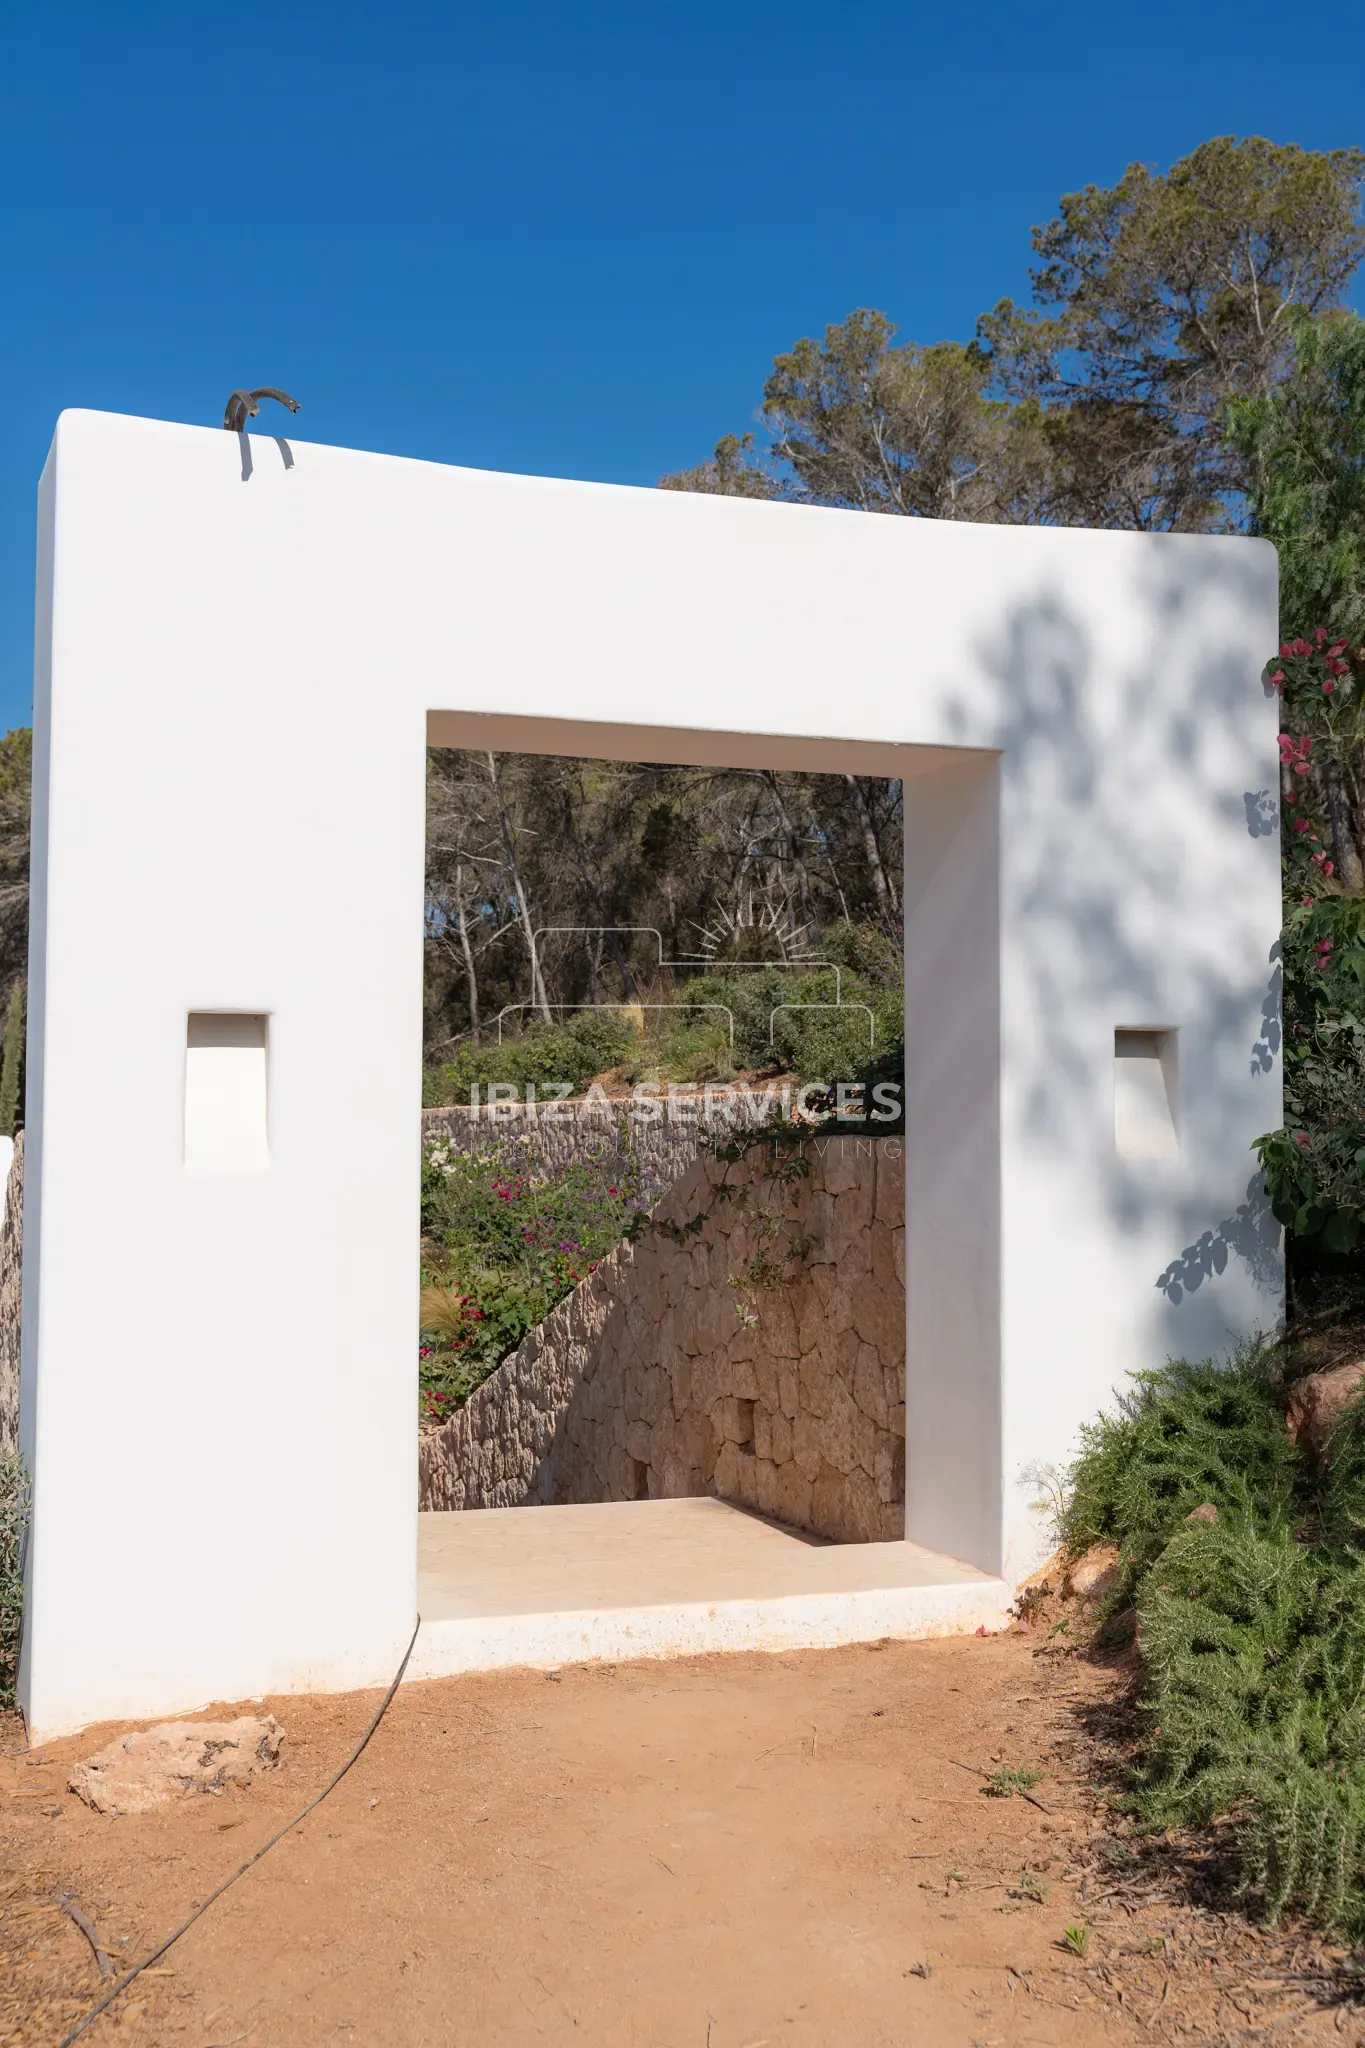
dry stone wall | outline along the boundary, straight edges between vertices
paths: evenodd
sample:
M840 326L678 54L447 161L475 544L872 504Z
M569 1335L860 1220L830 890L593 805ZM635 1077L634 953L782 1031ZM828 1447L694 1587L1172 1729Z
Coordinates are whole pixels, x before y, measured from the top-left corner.
M655 1103L656 1114L634 1113L631 1101L598 1096L557 1103L424 1107L421 1113L423 1146L438 1143L465 1158L513 1147L539 1169L552 1171L604 1156L632 1157L645 1180L664 1185L683 1174L715 1137L727 1141L740 1113L733 1091L673 1089L670 1100ZM742 1109L749 1125L764 1121L764 1097L758 1092ZM775 1099L767 1104L767 1115L776 1116L780 1106Z
M654 1219L676 1228L701 1217L701 1229L678 1240L655 1227L607 1258L450 1420L425 1435L420 1446L421 1506L442 1509L714 1494L839 1541L898 1540L904 1523L904 1167L901 1141L841 1138L807 1142L802 1179L774 1174L771 1150L757 1142L739 1162L700 1158L660 1201Z

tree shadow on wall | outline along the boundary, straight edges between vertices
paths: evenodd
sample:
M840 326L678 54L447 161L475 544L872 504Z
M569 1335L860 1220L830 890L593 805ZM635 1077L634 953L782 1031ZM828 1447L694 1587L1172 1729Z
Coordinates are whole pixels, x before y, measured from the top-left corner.
M1224 1273L1231 1255L1243 1259L1257 1285L1268 1290L1279 1287L1281 1273L1281 1227L1272 1214L1263 1176L1257 1173L1248 1184L1246 1198L1233 1215L1206 1231L1171 1263L1155 1283L1174 1307L1208 1280Z
M1190 1053L1189 1085L1182 1093L1182 1141L1195 1161L1227 1155L1220 1089L1199 1084L1239 1040L1252 1074L1266 1079L1263 1131L1278 1126L1282 967L1278 942L1258 974L1241 964L1265 953L1265 893L1251 890L1228 825L1257 843L1278 888L1278 800L1267 781L1262 737L1247 730L1246 693L1265 690L1244 654L1244 619L1263 605L1261 565L1235 544L1150 536L1133 568L1142 623L1124 640L1080 615L1059 586L1017 605L1000 630L973 649L988 695L952 707L960 743L1001 749L1008 762L1001 800L1029 825L1011 834L1002 888L1002 917L1027 926L1031 944L1015 955L1008 997L1018 1091L1011 1106L1031 1147L1072 1156L1103 1126L1113 1085L1112 1042L1095 1024L1107 1012L1114 1025L1179 1021ZM1241 1205L1215 1222L1207 1209L1208 1187L1176 1201L1175 1226L1189 1239L1152 1281L1167 1305L1178 1306L1238 1263L1253 1287L1277 1295L1281 1285L1280 1234L1257 1172ZM1118 1232L1132 1237L1170 1229L1172 1191L1115 1153L1101 1167L1106 1206ZM1190 820L1208 817L1207 858L1189 860Z

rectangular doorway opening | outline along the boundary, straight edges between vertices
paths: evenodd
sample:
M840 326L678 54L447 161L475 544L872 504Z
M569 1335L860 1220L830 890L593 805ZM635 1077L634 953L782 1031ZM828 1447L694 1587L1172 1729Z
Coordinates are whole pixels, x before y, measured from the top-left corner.
M573 751L531 752L513 722L433 718L427 777L419 1462L422 1613L441 1624L451 1670L494 1640L527 1648L526 1613L559 1615L536 1639L560 1642L565 1615L682 1606L688 1613L650 1624L687 1641L698 1602L849 1600L854 1635L894 1610L937 1615L997 1600L991 1573L907 1540L905 1159L904 780L896 774L627 753Z

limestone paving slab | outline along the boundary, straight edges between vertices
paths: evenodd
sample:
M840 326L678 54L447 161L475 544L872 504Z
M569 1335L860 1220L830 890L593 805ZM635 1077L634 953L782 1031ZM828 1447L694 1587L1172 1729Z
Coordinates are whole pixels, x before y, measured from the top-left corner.
M1005 1627L1012 1593L1004 1581L909 1542L838 1544L787 1528L716 1498L680 1499L422 1514L419 1519L419 1605L424 1620L409 1675L419 1677L516 1664L545 1665L602 1658L685 1655L714 1650L810 1648L892 1636L906 1639Z

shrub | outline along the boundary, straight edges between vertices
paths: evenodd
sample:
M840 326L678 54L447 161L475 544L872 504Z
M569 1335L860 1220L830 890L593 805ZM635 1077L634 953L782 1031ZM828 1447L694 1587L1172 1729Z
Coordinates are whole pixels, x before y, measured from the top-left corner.
M1121 1547L1119 1582L1112 1605L1130 1602L1141 1573L1154 1561L1194 1508L1210 1501L1222 1515L1258 1528L1282 1527L1291 1512L1294 1480L1303 1462L1287 1435L1282 1417L1280 1379L1273 1352L1250 1348L1230 1364L1176 1362L1137 1376L1134 1392L1120 1402L1118 1414L1101 1417L1082 1432L1082 1453L1072 1471L1060 1528L1065 1543L1074 1553L1106 1539Z
M1121 1601L1135 1592L1145 1677L1146 1736L1135 1775L1134 1806L1152 1826L1228 1824L1237 1843L1245 1886L1259 1893L1271 1919L1291 1908L1353 1939L1365 1939L1365 1400L1347 1410L1319 1467L1289 1441L1281 1417L1282 1390L1273 1350L1247 1351L1230 1365L1177 1363L1139 1378L1135 1395L1088 1430L1063 1513L1063 1534L1073 1549L1104 1538L1121 1545ZM1219 1509L1213 1526L1185 1519L1204 1500Z
M1319 1922L1355 1937L1365 1933L1365 1565L1322 1546L1301 1547L1285 1526L1263 1534L1250 1527L1190 1526L1174 1538L1142 1583L1138 1622L1149 1677L1145 1703L1152 1730L1139 1784L1138 1808L1153 1825L1207 1824L1228 1816L1237 1836L1246 1882L1261 1893L1272 1919L1292 1904Z
M14 1706L23 1605L22 1549L28 1522L30 1492L26 1471L17 1455L0 1449L0 1711Z

